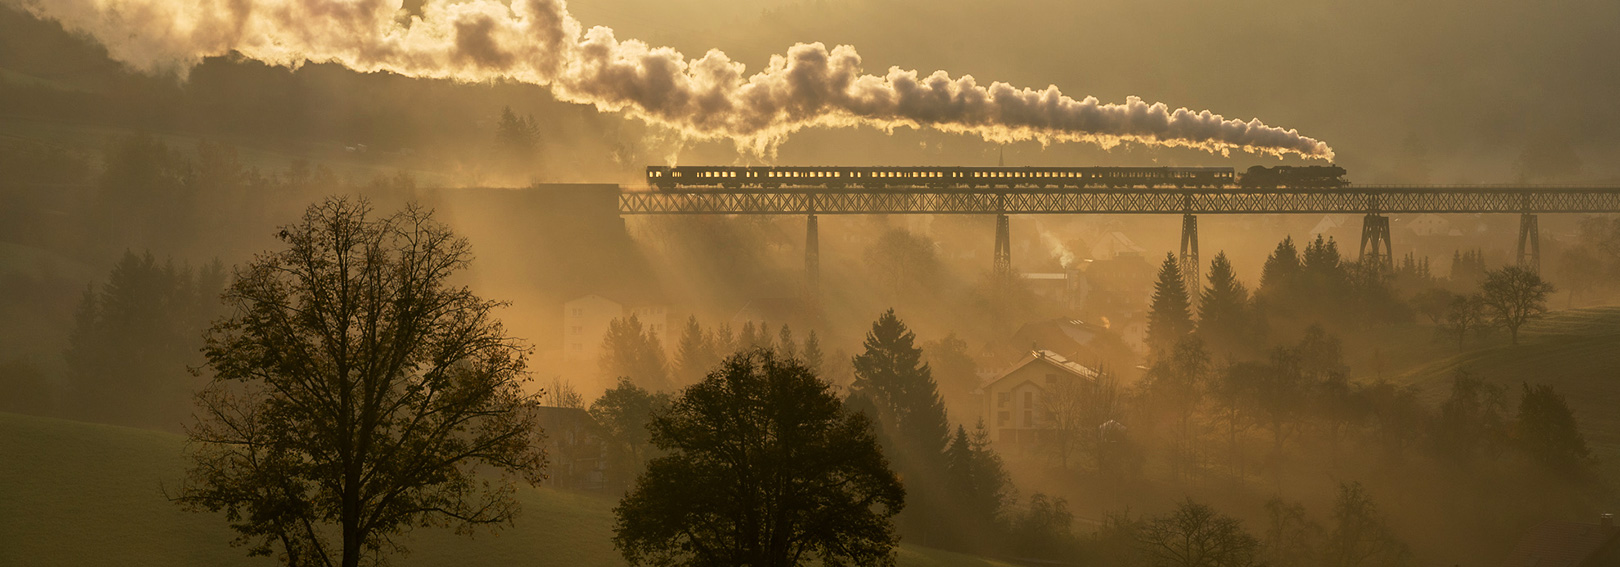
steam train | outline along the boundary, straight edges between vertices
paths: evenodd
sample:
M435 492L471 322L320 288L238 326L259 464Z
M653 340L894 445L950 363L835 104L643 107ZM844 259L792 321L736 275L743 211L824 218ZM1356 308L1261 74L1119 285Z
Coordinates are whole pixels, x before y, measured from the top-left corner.
M646 173L649 186L660 189L823 188L904 189L960 187L985 188L1008 187L1069 188L1306 188L1311 189L1340 188L1349 184L1344 177L1347 171L1337 166L1253 166L1240 176L1231 167L818 167L770 166L649 166Z

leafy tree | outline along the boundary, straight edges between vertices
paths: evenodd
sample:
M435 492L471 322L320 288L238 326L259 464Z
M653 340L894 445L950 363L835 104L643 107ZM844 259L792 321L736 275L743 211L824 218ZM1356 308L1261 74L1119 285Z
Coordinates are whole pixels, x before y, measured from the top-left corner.
M1574 416L1563 396L1548 385L1538 385L1534 387L1524 384L1514 431L1516 439L1522 449L1536 461L1551 470L1573 476L1581 475L1589 469L1593 461L1583 435L1578 430Z
M310 207L300 222L282 229L285 248L266 253L239 270L224 297L234 313L209 330L204 354L214 379L198 397L200 418L189 430L191 467L177 500L190 509L223 512L251 555L278 554L287 565L357 565L403 549L396 537L415 527L498 525L516 516L513 481L539 482L545 459L536 422L536 398L523 393L527 349L508 336L491 312L499 306L449 282L472 261L468 243L415 207L377 219L366 202L334 198Z
M1323 552L1323 559L1329 567L1395 566L1411 564L1411 554L1407 545L1396 538L1386 521L1360 483L1341 484L1338 495L1335 501L1333 515L1333 528L1329 531Z
M1230 356L1248 351L1252 342L1256 339L1254 335L1255 327L1249 302L1249 293L1246 287L1237 279L1230 262L1222 251L1212 260L1208 280L1208 286L1204 288L1199 304L1199 318L1196 331L1214 353Z
M1481 333L1487 328L1486 307L1483 298L1477 294L1465 296L1453 296L1445 315L1443 330L1457 337L1459 351L1463 348L1467 335L1471 331L1477 335Z
M1416 310L1428 318L1432 324L1438 327L1444 323L1455 296L1447 290L1436 287L1427 289L1414 295L1411 301Z
M1487 453L1506 439L1508 429L1506 392L1499 386L1487 383L1459 369L1454 376L1450 396L1440 405L1431 438L1440 457L1459 467L1467 467L1482 453Z
M1554 287L1540 278L1535 272L1514 266L1488 272L1481 288L1482 303L1493 313L1495 323L1509 329L1512 344L1517 344L1518 331L1528 320L1546 312L1546 298L1554 291Z
M1243 529L1240 521L1216 512L1208 506L1189 500L1184 501L1169 515L1147 520L1139 530L1139 543L1147 564L1153 567L1247 567L1259 565L1260 541Z
M70 373L69 414L82 419L130 425L179 429L190 414L189 401L201 382L188 374L186 368L202 362L196 358L199 336L219 309L218 295L225 287L225 272L221 263L213 262L196 271L169 261L159 262L150 252L138 255L127 251L99 288L87 289L80 303L64 356Z
M624 377L652 390L662 390L669 387L664 352L657 335L646 329L634 314L624 318L617 318L610 322L608 330L604 337L599 367L604 377L613 379Z
M1149 367L1142 388L1149 406L1168 422L1173 424L1171 465L1176 474L1186 474L1196 470L1199 432L1195 426L1209 395L1211 367L1209 356L1197 336L1184 338L1169 355L1160 358Z
M828 386L796 360L781 359L766 349L729 356L718 369L683 393L666 412L659 413L650 426L653 445L666 453L649 461L647 469L615 509L615 545L631 565L733 565L796 566L818 557L822 565L894 565L897 540L890 520L903 506L905 492L884 458L865 416L845 411Z
M1011 520L1013 550L1018 556L1050 559L1058 559L1070 554L1076 542L1072 532L1073 514L1069 511L1066 499L1050 497L1039 492L1030 496L1027 506Z
M1158 274L1149 310L1146 342L1155 357L1166 356L1187 336L1193 331L1194 325L1191 316L1191 306L1178 261L1173 254L1167 254Z
M647 429L656 414L665 410L671 403L670 395L662 393L651 393L621 377L616 386L606 391L601 398L592 403L589 413L602 429L610 447L614 463L613 472L619 477L615 483L627 486L652 456L651 432Z

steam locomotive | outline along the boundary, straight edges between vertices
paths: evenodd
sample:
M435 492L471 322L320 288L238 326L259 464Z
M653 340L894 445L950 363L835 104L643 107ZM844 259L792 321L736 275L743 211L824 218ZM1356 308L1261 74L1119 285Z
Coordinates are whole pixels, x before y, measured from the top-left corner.
M1304 166L1252 167L1239 177L1231 167L825 167L767 166L649 166L646 173L649 186L661 189L821 188L906 189L960 187L985 188L1231 188L1339 188L1349 184L1344 178L1345 170L1336 166Z

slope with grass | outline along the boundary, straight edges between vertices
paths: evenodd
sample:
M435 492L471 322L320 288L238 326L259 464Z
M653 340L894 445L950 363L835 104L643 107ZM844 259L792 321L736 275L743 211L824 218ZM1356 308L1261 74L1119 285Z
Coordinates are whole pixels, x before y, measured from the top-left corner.
M1620 307L1594 307L1553 312L1530 322L1522 329L1519 345L1499 344L1469 350L1413 367L1395 377L1395 381L1416 384L1435 400L1445 397L1455 373L1462 370L1475 377L1508 387L1510 403L1517 403L1521 383L1551 385L1565 396L1594 452L1610 469L1620 462L1620 400Z
M244 550L227 545L232 536L221 515L186 513L166 500L164 490L172 491L183 470L183 437L160 432L0 413L0 565L57 566L194 566L272 565L268 558L246 558ZM443 530L419 530L405 541L413 552L394 560L395 565L583 566L624 564L611 545L612 499L538 488L520 490L523 512L514 525L498 532L481 531L469 538ZM912 546L900 548L900 565L911 567L991 567L1002 563Z

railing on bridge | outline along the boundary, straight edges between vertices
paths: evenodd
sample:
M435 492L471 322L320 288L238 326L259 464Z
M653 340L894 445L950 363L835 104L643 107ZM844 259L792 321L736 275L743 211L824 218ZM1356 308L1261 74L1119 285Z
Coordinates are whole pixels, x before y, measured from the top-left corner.
M1620 212L1620 187L1547 186L1359 186L1353 188L1304 190L1200 189L1074 189L1010 188L881 190L796 188L771 189L624 190L619 196L620 214L1064 214L1087 213L1126 214L1453 213L1595 213Z

